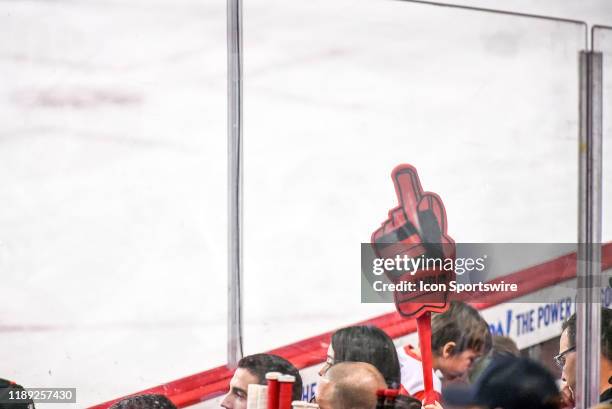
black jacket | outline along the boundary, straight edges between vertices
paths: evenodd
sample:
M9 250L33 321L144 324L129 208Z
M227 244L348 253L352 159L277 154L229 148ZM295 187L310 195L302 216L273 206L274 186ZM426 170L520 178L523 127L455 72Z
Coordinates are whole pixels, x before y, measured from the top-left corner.
M604 391L600 396L600 403L608 402L612 402L612 387Z

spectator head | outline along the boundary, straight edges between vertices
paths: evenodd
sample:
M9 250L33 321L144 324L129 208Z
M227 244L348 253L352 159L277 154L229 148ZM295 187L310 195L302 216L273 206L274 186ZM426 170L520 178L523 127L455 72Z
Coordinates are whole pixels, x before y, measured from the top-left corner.
M411 396L403 395L398 395L395 400L394 409L422 409L423 405L421 401Z
M126 398L112 405L109 409L176 409L176 407L166 396L157 394L146 394Z
M34 402L30 399L11 399L14 395L15 392L22 392L26 390L20 385L8 380L0 378L0 409L34 409Z
M302 380L298 370L288 361L276 355L268 354L254 354L243 358L239 361L238 366L230 382L230 390L223 400L221 406L226 409L246 409L247 403L247 393L249 384L258 384L263 385L267 384L265 376L267 372L278 372L295 377L292 400L302 400Z
M345 362L363 362L368 363L376 367L383 376L389 388L398 388L401 381L401 373L396 348L390 337L383 331L375 326L367 325L365 326L353 326L344 328L339 330L334 333L328 351L328 358L326 364L319 373L322 376L334 363Z
M494 335L492 338L492 348L487 355L484 356L477 360L469 372L469 381L474 382L479 375L483 372L490 363L493 358L506 355L518 357L520 356L520 352L515 342L511 338L506 336Z
M561 336L560 338L559 353L555 358L556 363L562 368L562 380L570 389L573 395L576 385L576 334L577 330L576 315L574 314L563 323ZM601 361L601 378L602 390L609 387L608 380L610 372L612 368L612 310L606 308L602 308L601 313L601 330L600 339Z
M554 377L543 367L537 363L526 358L519 358L508 355L494 358L491 363L472 386L449 386L443 390L443 405L448 404L454 407L478 407L488 409L559 409L561 405L561 398Z
M442 372L445 379L451 381L465 376L476 359L487 354L491 347L492 339L488 324L474 308L462 302L453 301L446 312L432 315L432 349L434 357L434 367Z
M496 335L492 337L492 347L490 352L494 356L508 355L518 357L520 356L520 351L517 346L513 339L507 336Z
M342 362L332 366L320 380L316 390L316 398L320 409L371 409L375 408L377 399L376 395L376 391L387 387L384 377L380 373L374 366L368 363L360 362Z

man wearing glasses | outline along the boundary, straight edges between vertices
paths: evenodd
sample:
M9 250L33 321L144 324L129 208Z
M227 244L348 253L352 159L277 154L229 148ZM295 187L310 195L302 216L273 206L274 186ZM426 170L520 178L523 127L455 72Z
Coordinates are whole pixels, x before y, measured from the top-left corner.
M563 392L568 404L574 407L575 403L576 369L576 315L574 314L567 321L563 323L559 349L560 353L554 357L555 362L562 370ZM612 310L603 308L601 315L601 334L600 338L601 344L600 377L600 402L608 402L612 401Z

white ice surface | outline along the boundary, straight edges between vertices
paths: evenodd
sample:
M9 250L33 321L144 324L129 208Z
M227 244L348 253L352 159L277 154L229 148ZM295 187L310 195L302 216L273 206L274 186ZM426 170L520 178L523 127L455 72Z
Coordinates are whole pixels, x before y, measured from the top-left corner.
M226 334L226 96L225 1L126 1L0 1L0 6L0 156L0 375L31 387L77 387L80 408L224 364ZM266 350L394 309L388 305L364 305L359 302L359 249L396 201L388 174L397 162L416 164L426 190L438 192L447 206L450 232L457 241L574 242L576 227L577 50L585 43L579 26L487 15L387 1L346 0L295 2L264 0L245 4L245 352ZM567 17L612 25L612 4L605 1L472 1L468 4Z

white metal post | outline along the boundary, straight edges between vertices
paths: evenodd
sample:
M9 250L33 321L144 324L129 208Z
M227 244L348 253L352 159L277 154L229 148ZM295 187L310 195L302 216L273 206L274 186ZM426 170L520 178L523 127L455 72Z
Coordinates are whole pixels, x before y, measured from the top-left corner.
M228 223L229 227L228 238L228 316L227 363L230 368L235 368L242 357L242 224L242 59L242 7L241 0L227 0L227 36L228 58L228 190Z
M577 351L576 386L576 407L585 409L596 405L599 400L601 306L601 278L602 166L602 53L582 51L580 55L580 116L579 165L579 235L578 258L578 288L576 308L577 321L576 342Z

